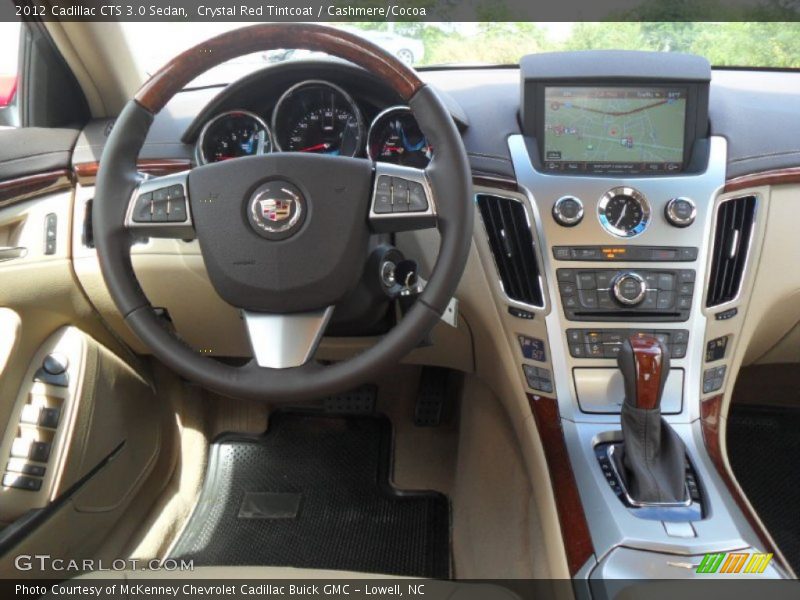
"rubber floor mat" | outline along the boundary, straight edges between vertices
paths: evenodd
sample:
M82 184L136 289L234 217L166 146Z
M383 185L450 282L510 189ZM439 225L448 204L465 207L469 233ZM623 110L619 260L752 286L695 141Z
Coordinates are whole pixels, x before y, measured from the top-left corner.
M437 492L403 492L390 487L391 429L388 419L372 417L334 417L292 413L276 413L271 417L268 431L260 436L226 434L212 444L205 482L196 508L172 553L173 558L193 559L195 565L256 565L330 569L447 579L450 571L450 517L447 497Z
M748 498L795 572L800 572L800 476L800 410L782 408L778 409L734 405L728 417L727 440L729 457L733 471Z

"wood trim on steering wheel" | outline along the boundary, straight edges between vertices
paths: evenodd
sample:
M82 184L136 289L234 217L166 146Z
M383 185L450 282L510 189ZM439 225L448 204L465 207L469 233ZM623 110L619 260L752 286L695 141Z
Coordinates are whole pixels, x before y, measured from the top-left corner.
M404 64L364 38L348 32L311 24L260 24L241 29L229 31L206 41L184 52L169 62L151 77L136 93L135 100L152 114L158 113L166 104L171 97L185 87L196 75L231 59L268 48L292 48L323 52L337 55L381 76L407 101L425 84Z

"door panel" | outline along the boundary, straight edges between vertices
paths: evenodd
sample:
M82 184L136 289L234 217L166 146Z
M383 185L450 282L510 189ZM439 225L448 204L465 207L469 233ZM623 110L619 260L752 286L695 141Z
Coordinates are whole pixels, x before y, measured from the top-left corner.
M132 506L150 507L172 468L172 445L175 439L174 420L167 402L159 402L153 386L136 356L113 335L80 286L73 268L73 240L84 221L74 222L75 188L71 170L54 176L45 174L0 181L0 259L0 298L0 497L0 575L18 576L9 557L21 550L63 556L77 550L83 557L92 557L111 528L123 522ZM66 380L49 380L43 371L45 358L53 353L67 358ZM46 515L42 523L33 528L25 515ZM63 501L65 492L72 494L67 502ZM3 254L2 249L21 249ZM42 443L48 447L42 455Z

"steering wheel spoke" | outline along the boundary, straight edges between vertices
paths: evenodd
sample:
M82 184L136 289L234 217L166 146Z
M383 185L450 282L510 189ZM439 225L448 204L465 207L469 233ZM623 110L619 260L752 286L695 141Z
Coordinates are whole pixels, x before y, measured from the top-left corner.
M322 310L291 314L277 314L242 311L249 338L256 362L261 367L276 369L284 369L302 366L312 358L323 336L326 327L333 313L334 307L330 306Z
M375 176L369 216L371 229L376 232L398 232L432 228L437 226L437 213L431 186L425 171L421 169L387 163L376 162L375 167Z
M191 239L196 236L191 216L188 188L188 171L144 180L136 187L131 197L126 214L125 225L132 233L153 237Z

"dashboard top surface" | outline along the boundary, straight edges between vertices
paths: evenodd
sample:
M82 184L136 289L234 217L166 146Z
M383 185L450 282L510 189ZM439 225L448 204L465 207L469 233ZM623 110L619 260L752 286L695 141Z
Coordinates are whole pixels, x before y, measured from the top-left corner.
M800 73L783 71L713 70L709 106L710 134L725 137L728 141L727 177L731 178L756 172L800 166L800 120L797 108L800 104ZM518 68L475 68L420 71L421 78L444 96L461 127L463 140L475 175L514 177L514 170L508 148L507 137L520 133L520 72ZM199 114L207 114L206 107L248 108L248 106L229 106L229 101L240 104L259 104L269 108L292 81L300 81L313 71L316 76L340 85L373 115L395 103L390 90L370 86L370 76L328 60L309 64L283 65L283 76L271 87L236 84L186 90L175 96L157 116L141 154L142 158L192 158L194 145L182 141ZM100 119L87 124L77 142L73 159L75 164L98 160L107 136L109 119Z

